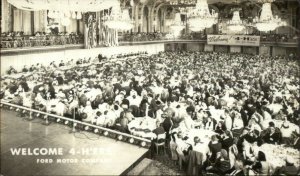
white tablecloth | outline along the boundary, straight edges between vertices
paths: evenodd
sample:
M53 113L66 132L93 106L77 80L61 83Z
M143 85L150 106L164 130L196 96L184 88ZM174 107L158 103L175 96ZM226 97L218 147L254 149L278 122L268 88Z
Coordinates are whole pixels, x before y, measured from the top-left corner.
M259 150L265 153L267 162L270 163L271 167L273 167L273 169L286 165L286 160L287 156L294 158L295 163L294 163L296 167L299 167L300 165L300 151L297 150L289 147L284 147L280 145L267 144L263 144L263 145L259 147Z
M186 141L186 143L193 145L194 143L194 137L198 136L203 144L204 145L208 145L208 144L210 141L212 135L217 134L214 132L209 130L201 129L190 129L192 130L181 131L183 132L183 136L187 136L189 138Z
M150 139L156 138L156 134L152 132L155 128L156 130L156 119L154 119L150 117L138 117L133 120L128 124L128 128L131 134L134 135L141 137L148 138L152 138Z

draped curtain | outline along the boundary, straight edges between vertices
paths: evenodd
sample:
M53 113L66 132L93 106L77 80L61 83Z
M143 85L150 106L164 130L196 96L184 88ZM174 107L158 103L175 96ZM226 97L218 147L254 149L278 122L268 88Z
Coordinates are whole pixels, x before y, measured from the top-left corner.
M97 27L96 22L96 13L91 12L84 14L84 47L88 49L93 48L97 46L97 36L96 31Z

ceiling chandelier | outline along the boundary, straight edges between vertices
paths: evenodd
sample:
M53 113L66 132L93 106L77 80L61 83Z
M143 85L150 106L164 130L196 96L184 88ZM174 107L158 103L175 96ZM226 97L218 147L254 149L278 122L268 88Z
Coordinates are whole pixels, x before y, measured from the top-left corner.
M227 28L232 31L234 32L238 32L243 30L245 29L245 25L243 21L240 19L239 10L234 10L232 19L227 22Z
M271 3L267 2L269 3L265 3L262 5L262 9L261 12L260 17L256 16L253 20L254 26L260 31L266 32L275 30L278 27L282 26L286 26L287 25L285 21L284 21L276 15L274 19L271 8Z
M63 12L59 11L55 11L49 10L48 13L48 17L52 19L60 19L61 23L63 26L67 26L71 24L70 18L79 20L82 19L82 14L81 12L77 12L73 11L74 12L65 11Z
M126 31L132 29L134 25L133 24L133 20L130 18L128 9L123 9L122 11L120 5L117 5L112 7L111 12L109 15L107 14L103 17L104 23L108 28L117 30Z
M172 24L170 25L170 29L175 32L179 32L185 27L181 20L181 16L180 16L181 14L180 13L176 13L175 15L175 19L174 19Z
M8 2L18 8L18 9L35 11L42 10L63 11L74 11L79 12L77 11L84 12L95 12L110 8L111 7L119 3L119 0L8 0Z
M206 28L210 28L212 25L217 23L218 21L218 13L214 13L216 12L214 11L213 9L211 14L208 7L208 5L207 0L197 0L196 7L188 14L189 20L190 29L193 31L198 31L202 30Z
M44 10L48 10L48 17L54 19L60 19L60 23L65 26L69 25L71 21L70 20L71 16L74 19L82 19L82 12L95 12L110 8L111 7L117 5L115 4L119 4L119 0L8 0L8 2L17 8L23 10L35 11Z

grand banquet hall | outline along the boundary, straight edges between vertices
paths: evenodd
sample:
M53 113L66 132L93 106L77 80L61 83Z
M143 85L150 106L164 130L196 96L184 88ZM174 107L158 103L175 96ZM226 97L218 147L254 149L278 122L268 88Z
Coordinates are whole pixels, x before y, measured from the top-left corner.
M1 0L1 73L0 96L1 164L0 175L34 175L211 175L245 176L252 175L300 175L300 118L299 15L299 1L295 0L34 0Z

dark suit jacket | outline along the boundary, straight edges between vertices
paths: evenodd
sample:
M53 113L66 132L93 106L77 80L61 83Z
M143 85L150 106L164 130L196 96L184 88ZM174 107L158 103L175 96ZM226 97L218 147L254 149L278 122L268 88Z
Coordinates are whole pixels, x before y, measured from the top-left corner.
M188 162L187 175L199 175L199 171L200 167L198 167L202 165L203 155L202 153L195 151L192 150L190 151L189 152Z
M280 139L280 137L279 133L275 133L277 132L273 133L272 136L270 133L266 134L266 136L264 138L265 142L271 144L279 143Z

